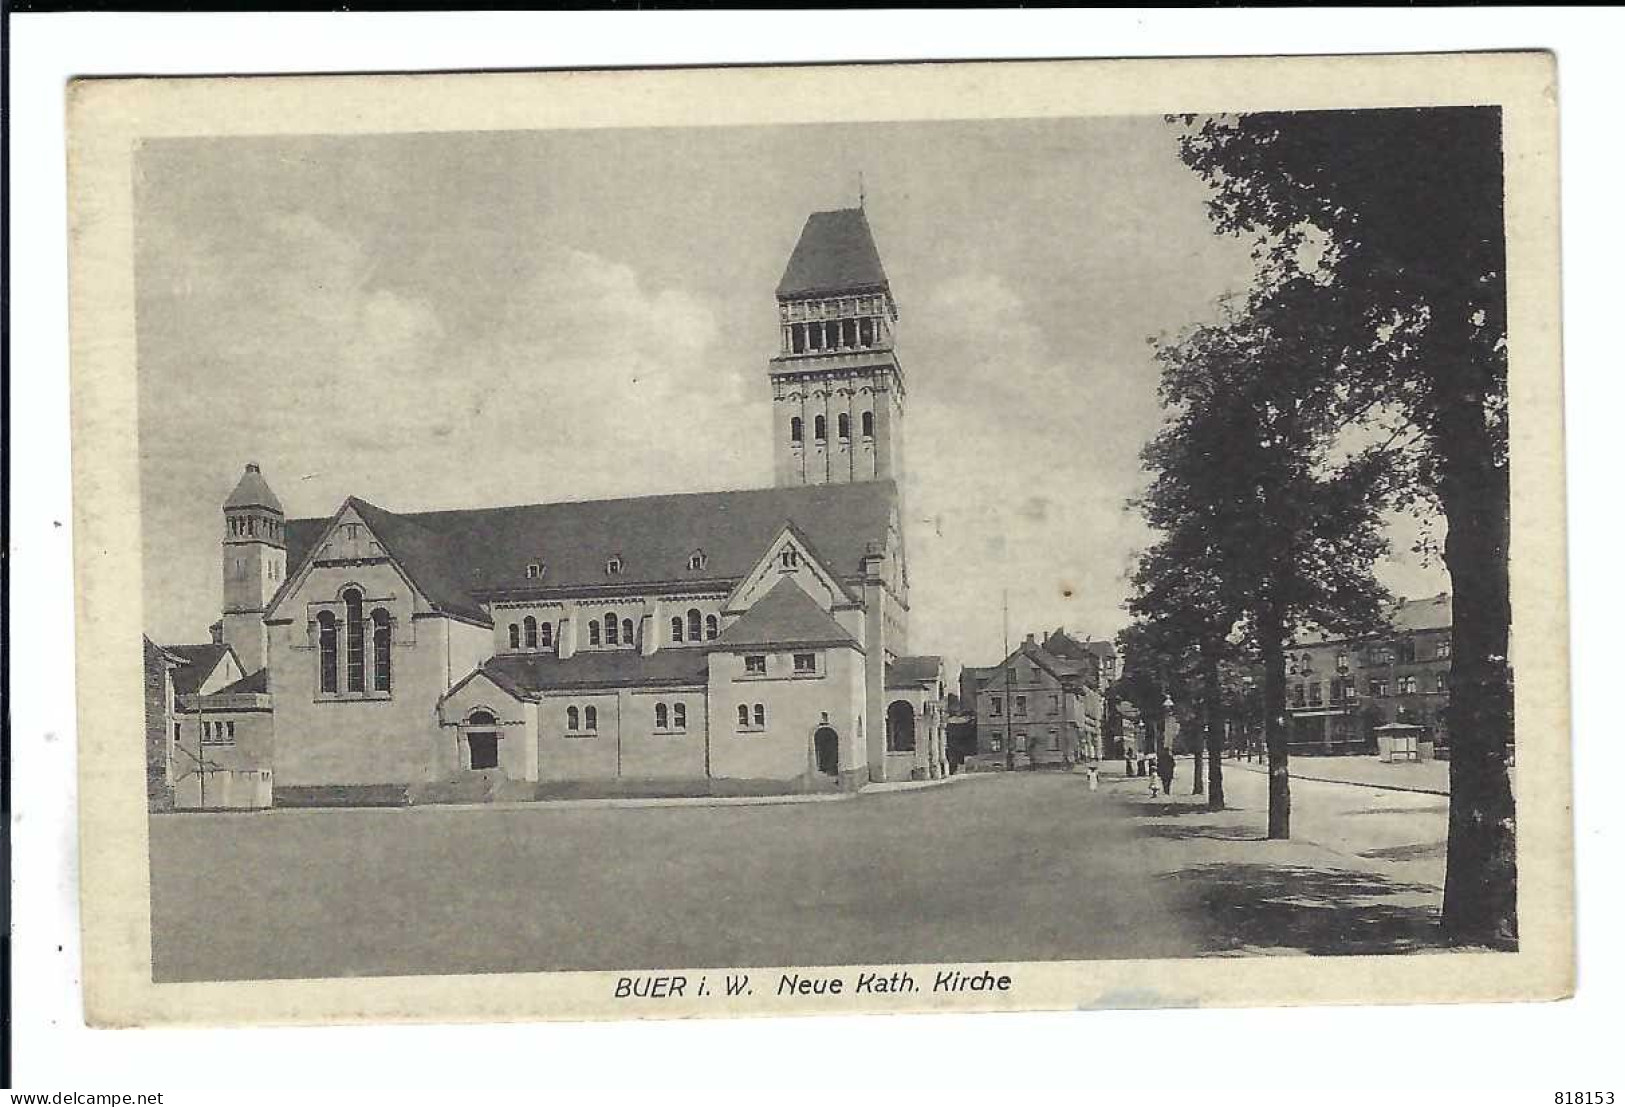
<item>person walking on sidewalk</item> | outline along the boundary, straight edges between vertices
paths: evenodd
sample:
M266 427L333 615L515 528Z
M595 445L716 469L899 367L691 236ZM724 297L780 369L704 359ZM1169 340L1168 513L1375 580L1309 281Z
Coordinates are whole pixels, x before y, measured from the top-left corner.
M1087 775L1088 791L1093 792L1098 791L1099 781L1099 768L1098 763L1090 762L1087 767Z
M1158 751L1156 758L1156 771L1161 780L1163 790L1165 794L1171 795L1172 784L1175 771L1175 760L1172 754L1166 746L1161 746Z

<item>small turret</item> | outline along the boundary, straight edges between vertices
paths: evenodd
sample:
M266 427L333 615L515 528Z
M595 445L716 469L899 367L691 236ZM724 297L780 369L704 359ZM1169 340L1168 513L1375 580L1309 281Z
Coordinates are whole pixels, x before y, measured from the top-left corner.
M225 526L222 547L222 572L223 586L222 633L224 642L232 647L247 674L264 667L269 649L263 620L265 609L286 575L286 559L283 509L264 478L258 465L250 462L223 507Z

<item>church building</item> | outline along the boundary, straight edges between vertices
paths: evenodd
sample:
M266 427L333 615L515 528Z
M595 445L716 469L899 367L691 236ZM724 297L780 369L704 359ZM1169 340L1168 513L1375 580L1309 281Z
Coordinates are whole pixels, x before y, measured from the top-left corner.
M908 654L909 594L900 493L906 380L893 343L898 313L865 213L861 208L812 214L776 290L781 342L767 366L775 456L772 488L401 514L351 495L327 518L286 519L264 476L251 464L225 506L223 642L271 704L273 781L279 799L385 786L426 798L528 797L561 785L667 786L695 790L813 790L946 775L944 671L940 658Z

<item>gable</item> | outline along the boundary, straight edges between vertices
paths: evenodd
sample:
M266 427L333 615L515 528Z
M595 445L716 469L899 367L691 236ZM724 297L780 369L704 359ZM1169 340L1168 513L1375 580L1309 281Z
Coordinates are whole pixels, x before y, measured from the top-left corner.
M788 522L766 547L751 570L729 595L723 605L724 613L737 613L751 608L776 589L782 581L792 581L823 611L828 612L838 605L853 603L852 596L822 560L810 541Z
M483 669L476 669L454 685L441 697L437 709L441 725L451 726L464 722L472 712L479 710L489 711L499 723L523 723L524 706L516 690Z
M779 580L711 645L712 649L734 649L745 647L810 645L858 645L851 635L813 597L809 596L794 576L786 575Z
M302 596L306 603L332 601L347 584L356 583L368 597L396 598L402 591L410 597L414 609L442 613L487 627L491 624L482 607L451 580L443 566L454 558L448 543L351 496L319 530L301 524L296 535L301 544L300 561L294 562L293 531L289 535L289 564L298 564L267 607L267 621L285 620L294 617L285 609L291 596Z

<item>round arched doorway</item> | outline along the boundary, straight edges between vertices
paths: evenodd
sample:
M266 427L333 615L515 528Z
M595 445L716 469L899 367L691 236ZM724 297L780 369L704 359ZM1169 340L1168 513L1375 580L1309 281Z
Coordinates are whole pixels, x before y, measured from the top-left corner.
M819 773L833 776L839 773L839 740L837 732L830 726L822 725L813 734L815 765Z
M913 752L915 748L915 712L912 704L905 700L896 700L889 705L886 716L886 749L894 753Z

